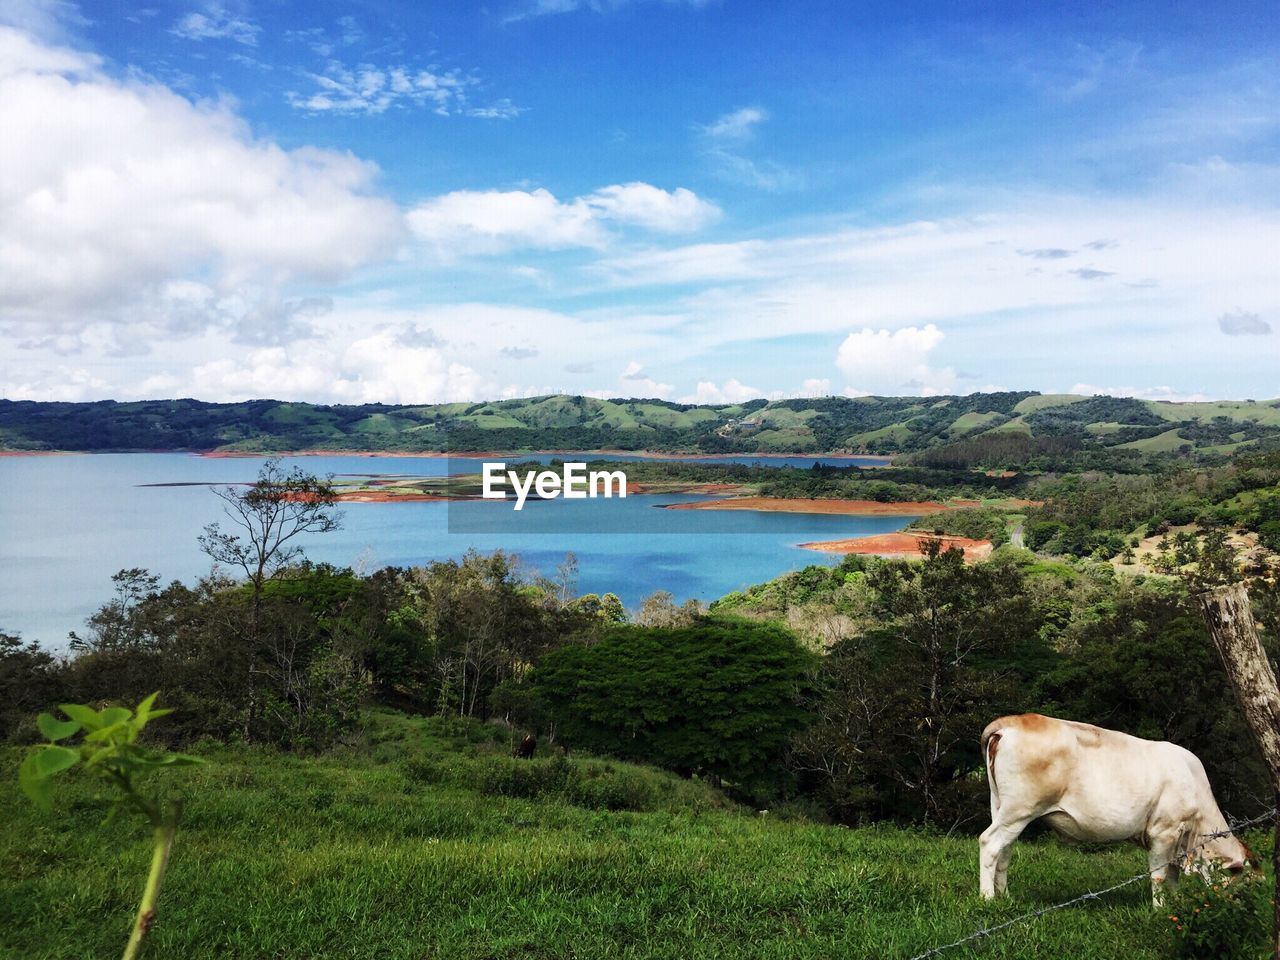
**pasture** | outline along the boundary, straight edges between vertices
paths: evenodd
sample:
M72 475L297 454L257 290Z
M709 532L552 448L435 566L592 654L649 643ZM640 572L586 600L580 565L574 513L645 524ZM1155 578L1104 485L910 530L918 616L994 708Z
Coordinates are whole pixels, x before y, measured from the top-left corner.
M146 955L152 958L325 958L399 960L434 958L906 958L983 926L1117 882L1143 869L1145 855L1131 847L1086 852L1045 838L1016 845L1010 876L1012 900L988 905L977 898L976 839L882 826L847 829L736 806L708 787L649 768L586 758L511 761L505 733L492 725L446 723L379 710L368 715L359 740L322 756L304 757L253 747L197 747L208 763L170 778L189 800ZM22 751L8 747L0 758L0 957L63 960L118 956L128 931L149 854L147 836L131 818L105 825L93 783L75 778L59 786L54 814L41 815L19 794L15 770ZM1137 883L1099 901L1045 917L948 956L1143 960L1170 955L1169 920L1151 909L1147 884ZM1265 858L1263 837L1249 837Z

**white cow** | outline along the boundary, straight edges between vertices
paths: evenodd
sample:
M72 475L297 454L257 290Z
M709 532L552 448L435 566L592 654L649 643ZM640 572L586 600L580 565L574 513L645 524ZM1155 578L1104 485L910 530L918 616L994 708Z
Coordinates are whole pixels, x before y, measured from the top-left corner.
M1149 741L1087 724L1030 714L1002 717L988 725L982 736L990 793L992 824L980 837L980 892L986 899L1007 893L1007 875L1011 846L1029 823L1040 818L1059 834L1078 841L1099 842L1132 841L1147 849L1155 902L1159 904L1164 880L1176 881L1179 870L1204 869L1207 862L1217 862L1234 874L1258 863L1249 849L1231 834L1206 841L1207 836L1229 830L1198 757L1173 743Z

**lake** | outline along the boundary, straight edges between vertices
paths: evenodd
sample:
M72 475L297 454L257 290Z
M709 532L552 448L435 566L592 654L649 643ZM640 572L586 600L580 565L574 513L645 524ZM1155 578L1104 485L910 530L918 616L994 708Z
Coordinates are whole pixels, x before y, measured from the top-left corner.
M519 555L525 567L550 574L570 550L578 556L580 592L615 592L631 610L656 589L668 590L680 601L690 598L706 601L813 563L836 563L837 557L797 548L798 542L878 534L903 528L910 517L851 517L735 511L663 510L661 505L703 499L696 495L652 495L612 499L530 502L521 513L496 502L342 504L343 528L302 542L310 559L365 571L459 557L470 547L488 552L500 548ZM0 629L57 649L111 593L110 575L122 568L143 566L164 579L190 582L211 570L211 561L200 551L196 539L206 524L223 518L222 505L207 484L251 482L263 460L162 453L0 458ZM321 475L400 474L422 476L480 469L481 460L316 455L283 461ZM737 462L808 467L817 460L845 467L859 462L842 459L743 456ZM450 532L450 513L468 533ZM557 454L557 458L588 458L592 455ZM535 458L512 454L510 461Z

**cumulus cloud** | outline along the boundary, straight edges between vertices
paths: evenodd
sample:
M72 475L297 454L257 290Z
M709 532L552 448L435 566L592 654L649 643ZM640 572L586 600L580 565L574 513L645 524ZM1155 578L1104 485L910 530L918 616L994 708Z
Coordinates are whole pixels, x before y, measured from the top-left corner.
M681 402L703 404L735 404L758 398L765 395L759 388L743 384L735 378L730 378L718 387L713 381L698 381L694 395L681 398Z
M801 391L801 396L810 398L823 397L831 395L831 380L824 378L811 378L803 380Z
M351 342L342 352L296 345L258 348L240 356L215 360L197 366L191 373L191 386L196 396L216 396L223 399L238 400L266 397L318 397L351 403L419 403L480 399L486 384L472 368L446 357L439 348L407 345L391 330L382 330Z
M70 402L100 398L109 387L107 382L87 369L60 366L42 376L4 381L0 379L0 396L13 400L25 400Z
M630 361L618 379L628 396L637 397L667 399L671 396L674 390L673 385L659 382L651 378L644 370L643 365L635 361Z
M1086 383L1077 383L1071 387L1068 393L1089 396L1103 396L1174 402L1203 402L1211 399L1208 395L1198 392L1187 393L1168 386L1141 387L1129 386L1102 386Z
M870 389L881 394L907 391L926 395L946 392L957 377L950 368L935 369L929 365L930 354L944 339L944 333L933 323L922 327L904 327L896 330L864 328L847 336L838 348L836 365L850 381L855 392L860 395Z
M194 11L186 15L174 24L172 31L177 36L196 41L225 39L247 46L256 46L261 27L244 17L230 12L221 3L207 3L203 11Z
M656 232L676 233L697 230L720 217L720 208L682 187L670 192L643 182L604 187L594 193L562 202L543 187L532 191L457 191L430 199L409 211L407 218L410 227L420 239L435 244L442 253L464 251L493 253L515 248L561 249L575 247L603 247L612 236L610 226L633 226Z
M1267 335L1272 332L1271 325L1255 312L1250 312L1238 309L1221 314L1218 319L1218 325L1221 331L1228 336Z
M0 26L0 204L0 309L11 327L54 327L71 334L96 321L135 326L151 314L165 315L165 329L225 323L224 308L238 299L247 304L255 291L270 300L283 285L301 279L332 281L391 253L403 234L403 217L393 204L372 194L376 168L348 153L307 147L288 149L254 136L226 104L194 103L151 80L118 81L101 72L97 59Z

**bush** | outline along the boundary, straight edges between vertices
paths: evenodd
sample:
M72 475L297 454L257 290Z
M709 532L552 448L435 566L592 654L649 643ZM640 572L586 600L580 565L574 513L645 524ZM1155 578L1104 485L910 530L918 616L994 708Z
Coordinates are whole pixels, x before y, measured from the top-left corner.
M533 679L563 740L593 752L660 765L686 777L699 773L729 781L749 792L775 790L783 773L781 759L792 734L809 720L799 701L808 681L812 659L786 630L771 625L735 620L707 620L674 629L627 627L613 629L593 646L568 646L546 656L536 670Z
M1168 896L1164 907L1173 933L1175 956L1191 960L1251 960L1270 955L1269 940L1271 921L1271 886L1261 874L1252 874L1234 879L1217 868L1207 880L1196 874L1185 875Z

